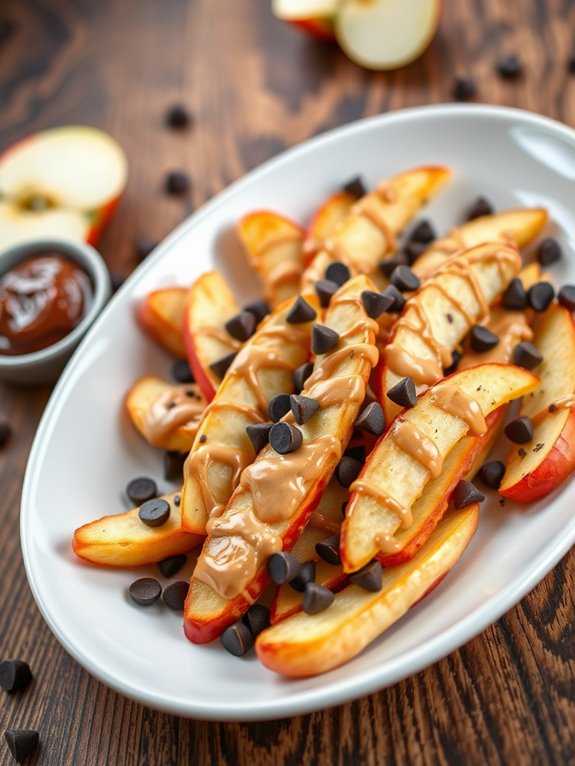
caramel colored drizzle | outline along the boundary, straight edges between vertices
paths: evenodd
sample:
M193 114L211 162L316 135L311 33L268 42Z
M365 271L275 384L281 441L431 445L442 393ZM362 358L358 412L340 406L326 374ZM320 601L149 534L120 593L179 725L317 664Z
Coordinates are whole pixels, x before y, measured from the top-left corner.
M174 386L160 394L143 413L142 430L147 441L153 446L162 447L170 436L178 429L183 426L196 427L199 423L205 408L205 401L189 384L180 386Z
M310 527L335 534L339 533L341 528L341 523L338 521L329 517L317 510L315 510L312 514L308 523Z
M362 402L365 397L365 385L362 379L358 376L353 376L347 377L339 377L331 379L317 381L311 386L306 386L305 395L318 401L321 408L325 408L336 405L342 405L347 401Z
M393 498L379 488L374 482L363 477L354 481L350 487L350 492L355 492L370 497L378 503L387 507L396 514L401 521L401 526L407 528L411 526L413 522L411 510L403 507Z
M214 339L227 346L235 350L240 348L242 344L241 342L234 338L222 328L212 325L202 324L197 327L195 331L197 335Z
M211 443L199 446L190 453L185 465L185 477L194 476L199 485L205 507L210 518L220 516L225 507L225 503L218 503L213 494L208 474L209 468L215 463L221 463L231 468L231 477L230 482L232 487L237 486L243 467L249 459L247 451L225 445Z
M291 282L295 282L299 283L302 271L301 264L294 261L284 261L279 263L273 268L270 271L268 275L268 283L272 288L276 289L283 285Z
M509 363L512 359L514 346L521 341L532 340L533 332L527 322L525 314L520 311L506 311L496 308L486 326L500 339L498 344L493 349L482 353L466 351L458 366L458 370L466 369L483 363Z
M404 451L428 470L432 477L435 478L440 475L443 465L443 458L434 442L414 425L413 423L407 420L397 420L393 427L392 436L398 447Z
M463 420L467 425L470 433L476 436L481 436L486 432L487 426L481 408L476 400L466 394L460 389L453 385L445 383L439 387L434 392L431 400L433 404L447 413Z
M243 415L248 419L255 423L265 422L265 417L257 407L243 404L236 402L230 402L214 401L205 409L209 409L211 412L224 411L234 411Z
M286 232L285 234L280 235L276 235L263 242L259 247L257 251L257 255L259 258L275 248L284 244L297 243L302 241L302 233L299 231L295 231L291 233Z
M235 377L244 377L255 397L259 408L263 412L267 411L268 401L262 389L258 376L259 370L265 368L292 370L294 366L275 350L253 345L249 345L240 350L234 361L229 374Z

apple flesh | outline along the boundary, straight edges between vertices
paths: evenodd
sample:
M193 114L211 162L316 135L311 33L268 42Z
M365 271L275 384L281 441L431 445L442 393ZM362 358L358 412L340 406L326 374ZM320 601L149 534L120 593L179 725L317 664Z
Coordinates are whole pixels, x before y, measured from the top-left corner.
M323 241L333 234L339 224L349 215L356 200L353 196L343 190L332 195L317 209L312 218L309 226L304 244L304 264L306 268L313 258L321 248Z
M183 338L183 329L184 309L189 288L181 287L168 287L152 291L140 303L137 309L137 318L140 325L157 343L176 357L181 358L186 356Z
M335 40L335 36L333 22L338 9L339 0L272 0L272 11L276 17L305 31L315 37L325 40L331 41Z

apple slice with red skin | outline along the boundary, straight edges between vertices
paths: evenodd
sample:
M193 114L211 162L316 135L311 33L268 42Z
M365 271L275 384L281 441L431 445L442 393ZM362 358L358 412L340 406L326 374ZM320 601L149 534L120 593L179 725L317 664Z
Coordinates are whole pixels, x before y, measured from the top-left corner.
M347 586L336 595L332 604L324 611L313 615L299 612L263 631L256 640L256 651L259 659L270 670L288 677L302 677L320 674L343 664L359 654L365 647L397 621L426 594L435 588L461 557L476 530L479 519L479 505L475 504L463 510L446 514L430 537L411 560L399 566L383 569L382 588L377 592L370 592L353 585Z
M297 490L289 488L294 494L289 506L296 505L289 517L270 521L265 526L270 533L281 539L282 549L289 551L305 527L336 467L341 453L349 441L363 398L350 396L339 402L321 407L300 429L303 439L301 450L322 444L321 439L334 446L321 453L321 458L310 464L310 474L298 477ZM334 367L329 381L337 380L361 394L366 385L376 352L373 324L368 318L359 297L362 291L373 288L373 284L363 275L347 282L336 294L326 314L324 324L342 336L336 349L317 357L314 366L316 372L332 355ZM240 591L238 595L223 596L197 577L198 567L192 578L184 612L184 626L187 637L195 643L206 643L219 635L243 613L263 591L269 581L266 564L258 555L255 560L255 574L243 590L241 580L227 583ZM255 514L256 504L254 493L260 498L274 487L265 490L268 477L278 475L278 503L286 505L287 499L282 500L281 477L290 467L290 455L278 455L269 445L262 450L249 470L248 480L245 471L223 514L214 522L225 526L239 514ZM201 568L224 547L227 551L228 564L233 566L235 546L239 543L233 534L226 537L208 536L197 566ZM302 394L312 393L314 380L310 378ZM349 348L350 353L342 356L339 351Z
M184 311L188 288L175 286L155 290L146 295L137 308L137 318L140 325L151 337L165 349L178 358L186 357L182 334Z
M307 267L321 248L322 244L336 229L339 224L349 215L356 200L354 196L344 191L339 191L330 196L315 212L309 225L303 247L304 255L304 266Z
M575 469L575 398L569 407L560 407L550 412L548 408L563 398L572 396L575 391L575 327L571 313L560 305L554 304L545 312L537 318L533 343L543 355L543 361L535 370L541 381L539 388L523 400L520 413L533 419L535 424L534 437L528 444L513 445L507 463L507 468L499 489L500 494L509 499L524 503L540 499L559 487Z
M217 271L211 271L203 274L194 282L187 293L183 315L183 339L188 360L196 381L208 403L212 400L220 384L221 380L209 366L229 354L239 350L241 343L230 335L225 328L225 323L239 312L239 307L225 281Z
M275 16L285 22L301 29L312 36L328 41L335 41L334 20L339 4L339 0L272 0L272 10Z

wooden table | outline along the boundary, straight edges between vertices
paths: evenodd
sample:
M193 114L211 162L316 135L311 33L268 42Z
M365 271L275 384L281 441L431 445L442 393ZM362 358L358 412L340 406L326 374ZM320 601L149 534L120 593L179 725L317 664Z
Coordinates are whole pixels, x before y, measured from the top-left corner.
M454 74L472 74L479 86L478 100L524 107L575 125L575 77L565 69L575 27L575 4L569 0L448 2L437 39L418 63L388 75L365 72L348 61L336 48L314 42L274 20L265 0L10 0L0 3L0 149L29 133L57 124L89 123L110 131L125 146L130 162L130 183L117 215L100 244L108 264L127 274L136 265L135 238L160 239L188 213L180 201L162 194L163 177L168 169L186 168L193 177L193 201L197 206L263 160L312 135L358 118L412 105L450 101ZM575 655L574 620L575 556L571 552L527 598L487 631L441 662L390 689L325 712L271 723L219 724L183 720L133 704L95 681L63 651L41 618L27 586L19 548L18 511L22 481L31 441L50 390L1 386L0 417L10 420L15 434L0 456L2 555L0 559L0 657L26 657L35 671L34 685L21 695L1 697L0 728L31 727L40 730L43 746L37 762L48 766L118 764L292 764L573 763L575 758ZM163 127L164 109L176 100L188 104L196 119L193 129L180 135ZM494 61L506 52L519 52L526 65L523 77L505 82L494 73ZM2 740L0 763L12 762Z

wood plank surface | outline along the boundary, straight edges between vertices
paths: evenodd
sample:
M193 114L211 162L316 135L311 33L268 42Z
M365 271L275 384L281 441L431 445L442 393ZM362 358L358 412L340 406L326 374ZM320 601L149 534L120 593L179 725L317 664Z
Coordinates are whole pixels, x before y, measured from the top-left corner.
M479 85L478 101L524 107L575 126L575 76L568 74L566 62L575 45L575 2L571 0L500 0L446 1L440 31L426 55L407 68L384 75L357 68L334 47L317 43L274 20L266 0L1 0L0 5L0 150L25 135L55 124L89 123L111 132L127 150L130 166L129 188L99 247L110 266L127 274L136 266L135 239L159 240L190 212L190 204L162 194L164 175L171 169L185 168L193 178L192 205L197 206L256 165L289 146L338 124L406 106L451 101L454 74L472 75ZM0 657L27 658L35 672L35 683L22 695L1 695L0 729L31 726L41 732L42 748L34 763L50 766L124 764L144 766L266 764L567 764L575 762L575 557L572 552L520 604L480 636L429 669L378 694L323 712L274 722L217 724L185 720L152 711L121 697L94 680L66 654L46 626L27 587L19 546L18 517L21 486L29 449L49 391L48 387L26 390L0 384L0 419L10 420L15 434L0 456L1 517L0 596ZM179 134L163 126L164 109L176 100L188 104L195 116L194 128ZM517 51L525 63L525 73L515 81L500 80L493 68L498 56ZM4 742L0 741L0 764L12 763Z

